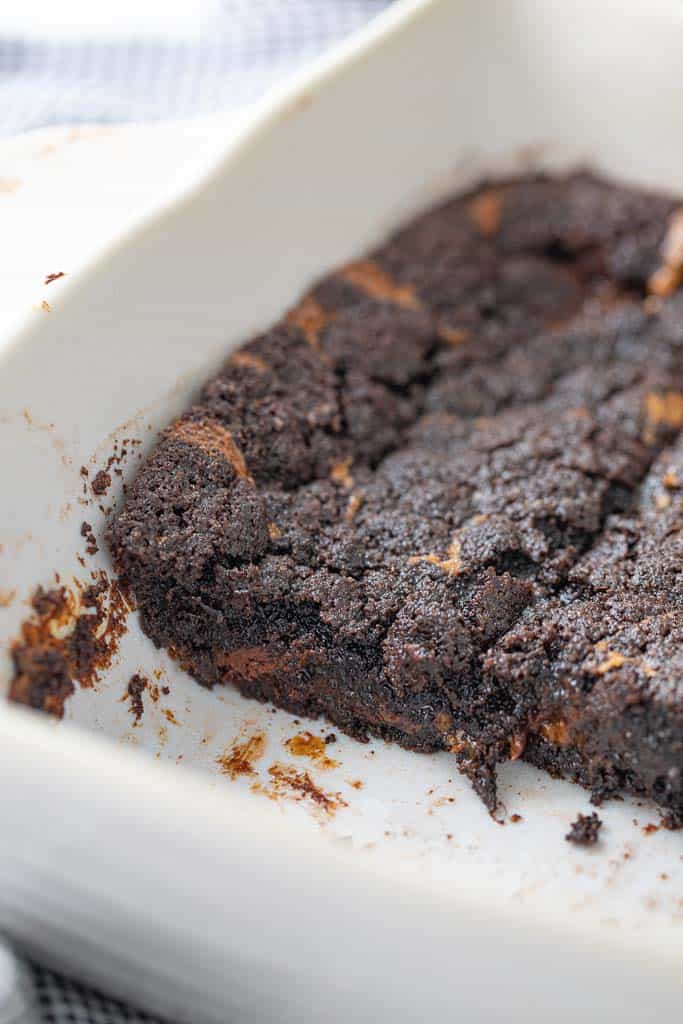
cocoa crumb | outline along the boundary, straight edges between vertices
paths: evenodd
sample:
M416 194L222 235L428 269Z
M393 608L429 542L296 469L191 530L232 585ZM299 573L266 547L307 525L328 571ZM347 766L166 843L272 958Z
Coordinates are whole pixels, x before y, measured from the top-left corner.
M331 732L324 738L324 742L329 745L337 742L337 737L335 733Z
M86 553L89 555L93 555L97 553L99 549L91 526L88 522L84 521L81 526L80 531L81 536L86 539Z
M22 625L20 636L10 647L15 671L9 689L9 700L63 717L65 700L74 692L76 682L83 688L93 687L101 672L109 667L125 629L129 608L118 586L102 572L78 595L61 586L48 590L38 586L31 601L33 613Z
M47 274L44 282L46 286L52 282L65 276L65 272L61 271L60 272L52 273Z
M93 493L99 496L106 494L112 482L110 473L104 470L100 470L93 479L91 485Z
M135 720L135 724L138 724L142 718L144 710L144 705L142 695L148 684L148 680L141 674L135 673L129 681L126 693L123 699L130 699L130 710Z
M600 830L603 824L597 813L593 812L589 815L584 815L579 813L576 820L571 824L569 833L566 834L565 839L570 842L580 845L589 846L595 845L598 841Z

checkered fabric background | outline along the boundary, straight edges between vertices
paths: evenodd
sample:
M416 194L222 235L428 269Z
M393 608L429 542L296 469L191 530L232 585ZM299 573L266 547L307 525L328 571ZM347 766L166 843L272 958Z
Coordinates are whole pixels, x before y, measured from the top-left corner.
M0 0L0 136L54 124L137 121L187 117L238 108L261 95L271 84L365 23L392 0L119 0L111 5L91 0ZM154 1018L95 993L76 983L34 965L33 970L40 1020L55 1024L161 1024Z
M167 0L117 0L116 4L94 3L90 0L62 0L54 5L46 0L2 0L0 7L0 133L9 134L45 125L79 122L115 122L187 117L237 108L257 97L273 82L358 27L385 6L389 0Z
M34 965L32 970L36 992L36 998L39 1014L39 1020L51 1024L125 1024L165 1024L158 1019L99 994L77 983Z

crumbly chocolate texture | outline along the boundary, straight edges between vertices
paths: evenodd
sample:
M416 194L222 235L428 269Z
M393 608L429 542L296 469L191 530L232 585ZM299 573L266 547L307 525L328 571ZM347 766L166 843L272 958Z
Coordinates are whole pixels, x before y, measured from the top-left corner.
M678 571L683 505L683 299L679 296L647 298L676 202L612 186L582 174L562 180L529 180L484 189L427 213L367 259L342 269L317 285L283 321L233 354L190 410L167 430L133 484L109 534L116 565L136 597L145 631L205 685L228 684L301 715L323 716L354 736L379 735L418 750L450 749L491 809L496 805L495 765L519 755L583 782L599 798L621 789L651 796L675 813L683 808L683 609Z
M48 591L39 586L32 598L32 614L22 623L21 634L11 646L14 671L8 694L9 700L62 717L66 700L75 692L75 683L84 688L93 687L101 670L108 668L117 649L119 640L126 628L126 617L129 609L117 585L102 571L93 574L93 582L73 592L60 585Z
M588 815L578 814L577 819L570 825L570 830L565 837L567 841L577 845L588 846L593 846L599 841L599 833L603 824L601 820L597 814L594 812Z

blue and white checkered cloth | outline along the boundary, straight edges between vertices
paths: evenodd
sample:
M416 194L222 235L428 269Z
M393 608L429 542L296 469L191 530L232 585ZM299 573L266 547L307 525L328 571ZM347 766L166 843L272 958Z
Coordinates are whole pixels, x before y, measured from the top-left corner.
M2 0L0 15L0 132L7 135L49 124L140 121L187 117L235 109L257 98L268 86L358 27L388 4L388 0L184 0L182 7L171 2L95 4L90 0L62 0L54 4L41 0ZM113 11L108 19L88 17L87 11L99 7ZM135 17L135 5L147 12L144 20ZM83 11L82 26L79 30L78 11Z
M392 0L122 0L109 4L95 0L0 0L0 136L56 124L144 121L187 117L237 109L260 96L269 86L356 29L389 4ZM99 995L39 967L33 967L39 1020L60 1024L155 1024L151 1017Z

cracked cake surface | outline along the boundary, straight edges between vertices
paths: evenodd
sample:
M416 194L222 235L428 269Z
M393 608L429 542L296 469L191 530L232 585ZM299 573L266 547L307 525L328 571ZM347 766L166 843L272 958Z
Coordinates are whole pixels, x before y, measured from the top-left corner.
M683 254L675 242L681 213L677 201L577 174L563 179L532 179L485 187L427 212L371 255L321 280L279 323L232 354L189 410L166 430L132 485L109 530L115 564L136 598L144 630L204 685L227 684L300 715L323 716L358 738L377 734L418 750L450 750L490 808L496 805L495 767L518 756L583 783L599 799L623 790L652 797L676 816L683 812L683 444Z

